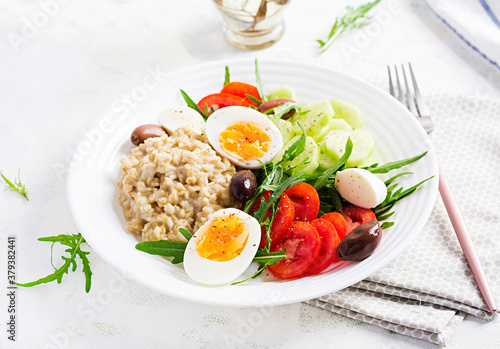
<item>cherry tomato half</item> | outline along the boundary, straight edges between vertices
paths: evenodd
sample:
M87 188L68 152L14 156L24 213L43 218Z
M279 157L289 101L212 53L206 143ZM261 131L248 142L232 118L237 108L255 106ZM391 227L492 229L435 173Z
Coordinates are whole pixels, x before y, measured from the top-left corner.
M321 218L319 218L314 220L310 223L317 231L320 237L321 243L320 253L316 259L312 264L307 271L307 274L310 275L316 274L322 271L332 264L333 261L338 261L338 258L336 254L337 248L340 242L335 228L333 224L326 220Z
M272 241L283 234L290 226L294 219L294 206L287 194L283 193L279 202L278 207L271 226L270 236ZM266 230L265 226L261 226L261 239L260 243L259 248L263 248L267 243L267 237ZM252 214L260 207L261 203L260 197L252 206L249 211L250 214ZM268 200L271 195L271 191L267 191L262 194L266 201ZM264 217L264 221L271 215L272 211L270 208L266 213Z
M288 189L285 192L291 199L295 207L295 220L302 221L311 221L317 218L319 212L320 202L318 194L314 187L306 183L300 183Z
M241 106L248 107L250 106L246 99L235 95L224 93L217 93L211 94L206 96L199 101L197 105L203 112L208 111L212 106L215 110L229 106Z
M272 243L270 250L272 252L280 251L286 248L286 258L277 262L272 266L266 267L274 276L285 279L297 277L303 275L313 263L319 254L321 249L321 243L319 235L315 228L310 223L299 221L294 221L288 230Z
M354 229L359 226L368 222L376 218L375 214L369 209L356 206L352 205L353 206L347 206L343 207L341 214L343 215L346 220L347 224L347 235Z
M346 220L342 214L338 212L330 212L320 217L320 218L328 221L333 224L340 240L341 241L347 234L347 224Z
M230 82L226 84L220 92L222 93L226 93L238 96L243 98L247 100L250 105L257 105L249 99L246 95L250 95L258 100L262 101L262 99L256 87L252 85L246 83L240 82Z

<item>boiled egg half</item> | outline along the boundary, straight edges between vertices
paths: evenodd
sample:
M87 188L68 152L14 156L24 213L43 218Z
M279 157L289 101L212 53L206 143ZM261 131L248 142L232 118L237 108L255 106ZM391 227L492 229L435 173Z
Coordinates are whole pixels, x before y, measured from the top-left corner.
M222 156L227 158L235 165L243 168L254 169L261 168L272 160L281 150L283 146L283 140L281 132L275 124L265 115L251 108L236 106L230 106L218 110L211 114L205 125L205 131L208 139L212 147Z
M188 276L193 280L200 283L210 285L220 285L228 283L234 280L244 273L251 263L257 251L261 237L261 229L257 220L239 209L229 208L217 211L208 221L195 232L189 241L184 254L184 268Z
M354 168L350 168L336 172L335 186L340 195L347 201L357 206L365 208L373 208L383 202L387 194L387 188L384 182L372 173L364 169Z

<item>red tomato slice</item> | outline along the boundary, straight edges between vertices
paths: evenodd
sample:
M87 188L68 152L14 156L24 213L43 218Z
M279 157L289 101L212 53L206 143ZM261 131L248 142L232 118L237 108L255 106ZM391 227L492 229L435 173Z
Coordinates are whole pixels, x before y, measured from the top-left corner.
M338 245L340 241L335 228L333 224L326 220L321 218L313 220L310 224L317 230L320 237L321 243L321 247L319 255L309 268L306 274L311 275L316 274L322 271L332 264L334 261L338 260L336 253Z
M311 221L317 218L319 212L320 202L318 194L314 187L306 183L300 183L286 190L285 193L289 196L293 203L295 207L295 220L304 221Z
M315 228L310 223L299 221L294 221L289 229L271 244L270 252L282 251L286 247L286 258L277 262L272 266L267 267L272 274L277 277L286 279L300 276L304 274L312 264L319 254L321 249L321 243L319 235Z
M349 234L352 230L360 225L364 224L376 218L375 214L369 209L356 206L352 205L353 206L347 206L343 207L341 214L343 215L346 220L347 224L347 234Z
M347 234L347 224L346 220L342 214L338 212L330 212L320 217L320 218L328 221L333 224L340 240L341 241ZM351 222L352 224L352 219Z
M216 110L222 108L229 106L241 106L248 107L250 106L246 99L235 95L224 93L218 93L214 94L211 94L201 99L197 104L200 109L204 112L212 107Z
M262 99L256 87L252 85L246 83L240 82L230 82L225 85L221 91L221 93L226 93L238 96L243 98L247 100L250 105L257 105L249 99L246 95L250 95L258 100L262 100Z
M288 196L284 193L283 193L279 202L277 210L272 223L270 232L271 242L288 230L294 219L294 206L292 202ZM267 242L267 236L265 227L261 225L261 239L260 243L259 248L264 248ZM250 214L253 214L260 206L261 202L260 197L252 206L249 211ZM266 201L268 200L271 195L271 191L267 191L263 193L263 195ZM272 211L273 210L269 209L264 216L264 220L271 215Z

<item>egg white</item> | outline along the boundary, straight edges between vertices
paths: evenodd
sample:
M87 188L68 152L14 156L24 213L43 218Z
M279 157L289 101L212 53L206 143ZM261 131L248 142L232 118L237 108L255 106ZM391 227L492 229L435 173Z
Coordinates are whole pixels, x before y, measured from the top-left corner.
M234 164L240 167L250 169L256 169L261 168L279 154L283 146L283 137L278 127L265 115L251 108L238 106L230 106L218 110L211 114L205 125L205 131L211 145L220 155L229 159ZM247 161L239 159L227 153L222 147L220 143L220 134L230 126L241 122L252 122L258 124L266 131L270 138L271 142L268 152L261 157L257 159Z
M383 202L387 194L387 188L384 182L372 173L364 169L354 168L350 168L337 172L335 182L335 186L340 195L349 202L357 206L365 208L373 208Z
M167 132L171 134L180 128L186 127L190 127L195 131L201 133L204 129L204 125L205 123L202 117L198 112L191 108L186 106L178 106L174 107L170 107L165 109L160 112L158 117L158 121Z
M189 241L184 254L184 268L189 277L193 280L200 283L210 285L220 285L228 283L234 280L242 274L243 274L251 263L257 251L261 237L261 230L260 225L255 218L238 209L230 208L217 211L202 227L201 226ZM235 213L247 226L249 233L247 242L241 254L231 260L222 262L212 261L208 259L201 257L196 250L196 246L198 238L201 234L212 222L215 218L222 215L227 216Z

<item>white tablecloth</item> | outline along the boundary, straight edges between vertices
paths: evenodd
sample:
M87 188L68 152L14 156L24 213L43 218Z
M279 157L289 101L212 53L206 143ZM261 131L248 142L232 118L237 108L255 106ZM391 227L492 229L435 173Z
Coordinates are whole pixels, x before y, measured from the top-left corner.
M287 31L282 40L270 48L260 51L242 51L225 44L220 31L221 22L210 0L158 1L132 1L90 0L83 2L55 0L27 1L4 0L0 6L0 132L3 143L0 149L0 170L12 178L21 167L21 175L29 190L30 202L9 192L0 192L0 267L7 270L7 236L15 236L17 244L17 280L30 281L52 272L49 244L35 240L43 236L77 232L67 206L64 165L87 128L116 102L130 94L152 70L160 74L191 65L220 59L248 57L274 57L312 62L376 80L385 77L386 64L412 61L422 89L483 98L500 98L499 71L465 44L436 17L422 1L383 1L380 6L384 11L372 31L354 33L341 38L324 54L318 55L315 39L326 37L335 18L351 1L293 1L286 16ZM303 347L436 348L434 344L400 335L303 304L296 304L260 309L221 308L184 302L150 290L123 278L92 252L90 258L93 273L92 290L88 295L84 291L84 278L81 272L66 274L61 285L54 283L17 291L16 303L16 343L7 339L9 297L1 296L0 348L102 348L199 347ZM493 348L500 340L500 319L487 322L468 316L446 348Z

